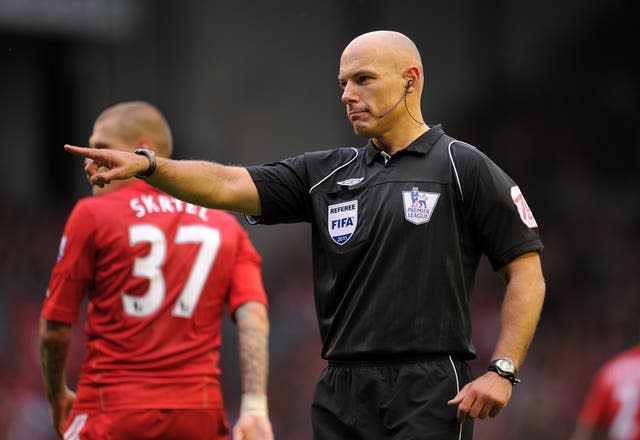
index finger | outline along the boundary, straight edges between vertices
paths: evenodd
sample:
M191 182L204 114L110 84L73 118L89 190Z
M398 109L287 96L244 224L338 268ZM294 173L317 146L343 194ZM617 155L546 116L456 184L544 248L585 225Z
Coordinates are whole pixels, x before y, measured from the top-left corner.
M81 147L65 144L64 149L69 152L76 155L83 156L83 157L93 159L99 155L94 154L99 150L85 147Z

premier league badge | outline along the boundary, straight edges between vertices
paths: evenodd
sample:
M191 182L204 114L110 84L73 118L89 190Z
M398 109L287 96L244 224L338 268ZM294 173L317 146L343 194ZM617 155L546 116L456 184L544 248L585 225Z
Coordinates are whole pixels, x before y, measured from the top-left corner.
M344 245L352 236L357 226L358 214L358 200L353 200L351 201L345 202L328 206L328 232L333 241L339 245Z
M434 193L419 191L418 187L413 187L411 191L404 191L402 192L405 216L406 220L417 225L429 222L432 214L440 195L439 193Z

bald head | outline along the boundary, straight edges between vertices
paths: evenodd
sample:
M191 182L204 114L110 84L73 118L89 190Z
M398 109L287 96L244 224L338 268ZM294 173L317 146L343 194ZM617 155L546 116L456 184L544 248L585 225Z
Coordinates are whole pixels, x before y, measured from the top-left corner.
M363 34L353 39L345 48L345 52L352 50L365 49L370 51L377 49L380 54L393 55L398 59L402 59L421 64L421 60L419 52L413 41L405 35L399 32L382 30L380 31L374 31Z
M127 144L122 147L138 148L144 144L153 149L159 157L170 157L172 152L172 135L169 126L161 112L155 106L143 101L128 101L111 106L102 112L95 122L96 126L101 123L108 121L122 140Z
M352 40L346 47L343 52L341 59L341 63L354 58L360 58L365 57L371 60L377 64L384 65L390 69L401 73L410 67L415 66L421 71L420 80L419 84L421 85L423 80L422 70L423 70L421 57L417 47L412 40L402 33L394 31L381 30L366 33L359 36Z
M344 50L340 59L338 81L343 91L341 99L345 106L348 119L353 124L355 134L371 138L376 145L391 154L407 145L428 128L421 115L421 94L424 82L421 58L416 45L406 36L398 32L390 31L376 31L361 35L351 41Z

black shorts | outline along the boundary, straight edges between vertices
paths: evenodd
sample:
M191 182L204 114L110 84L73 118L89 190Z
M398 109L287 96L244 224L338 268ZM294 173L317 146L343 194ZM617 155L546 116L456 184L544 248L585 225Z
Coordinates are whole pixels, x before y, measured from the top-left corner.
M446 402L454 397L461 388L472 379L472 373L466 362L447 356L438 356L425 360L394 362L330 362L321 374L316 387L312 407L312 423L315 440L359 439L366 440L388 439L453 440L472 440L474 422L469 418L461 426L456 419L457 406L449 407Z

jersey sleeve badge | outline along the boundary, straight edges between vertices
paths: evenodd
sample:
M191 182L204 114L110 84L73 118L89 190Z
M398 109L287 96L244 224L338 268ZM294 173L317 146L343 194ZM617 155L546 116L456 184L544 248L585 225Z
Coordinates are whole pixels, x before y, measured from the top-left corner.
M514 203L517 208L518 212L523 223L529 228L537 228L538 226L536 221L531 210L528 205L518 186L512 186L510 190L511 197Z

